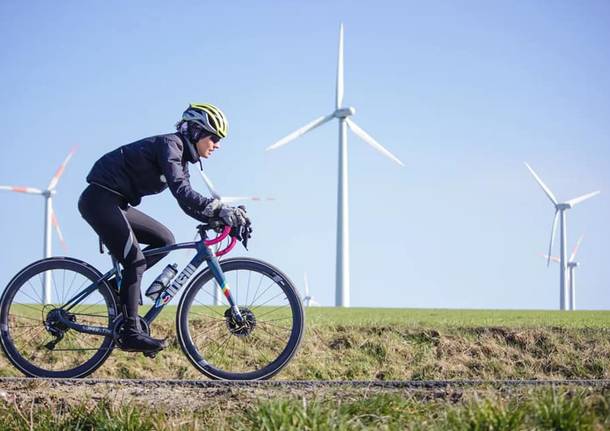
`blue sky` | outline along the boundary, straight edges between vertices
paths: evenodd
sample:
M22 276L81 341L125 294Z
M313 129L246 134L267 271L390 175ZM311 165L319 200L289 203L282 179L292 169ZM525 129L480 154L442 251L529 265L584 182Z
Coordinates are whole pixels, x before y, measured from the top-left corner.
M264 153L264 148L295 129L334 109L338 32L340 21L345 25L345 105L356 107L355 121L407 164L403 169L377 154L353 134L349 135L352 306L557 309L558 305L558 270L539 257L548 245L553 207L522 164L527 160L561 200L599 189L603 193L568 212L568 243L570 250L579 235L586 234L579 255L577 308L610 309L610 266L608 262L610 199L610 5L607 1L457 2L173 2L24 2L0 2L0 118L1 141L0 184L44 187L73 144L81 146L59 184L55 206L71 254L106 270L108 259L96 253L96 237L75 208L91 164L107 151L146 136L169 132L189 101L212 102L229 115L230 137L204 166L221 193L272 196L276 201L248 204L255 230L250 250L233 253L258 257L280 266L301 289L306 271L314 298L326 306L334 303L337 172L337 124L329 123L276 152ZM20 268L42 255L43 198L3 191L0 216L0 285L5 285ZM145 199L139 208L167 225L181 242L192 240L196 222L183 214L168 191ZM205 191L192 165L193 187ZM161 265L145 277L145 285L161 270ZM54 254L64 254L55 238ZM166 260L183 262L184 255Z

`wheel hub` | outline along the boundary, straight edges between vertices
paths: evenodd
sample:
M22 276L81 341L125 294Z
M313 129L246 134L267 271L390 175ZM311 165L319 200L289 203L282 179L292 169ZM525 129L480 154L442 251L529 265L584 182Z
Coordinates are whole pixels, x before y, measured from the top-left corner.
M251 334L256 326L256 319L252 311L245 307L239 307L240 312L243 320L242 322L238 321L231 308L227 309L224 314L226 322L227 327L232 334L239 337L245 337Z
M52 334L55 337L63 337L63 334L70 329L68 326L61 322L61 318L75 322L77 318L72 314L65 311L65 310L54 308L47 315L45 322L45 326L48 332Z

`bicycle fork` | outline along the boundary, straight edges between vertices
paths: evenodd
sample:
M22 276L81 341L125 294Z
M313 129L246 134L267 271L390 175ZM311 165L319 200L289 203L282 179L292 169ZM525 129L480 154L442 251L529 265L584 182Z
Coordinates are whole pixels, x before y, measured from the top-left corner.
M209 246L204 246L203 256L207 261L210 269L217 283L228 302L231 308L233 316L238 323L243 323L244 319L237 305L234 300L221 267L217 258Z

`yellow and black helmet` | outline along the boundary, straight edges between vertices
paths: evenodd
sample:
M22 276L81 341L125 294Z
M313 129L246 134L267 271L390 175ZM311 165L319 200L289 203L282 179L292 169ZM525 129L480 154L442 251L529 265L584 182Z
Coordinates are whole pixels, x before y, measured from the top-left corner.
M211 104L205 104L191 103L182 116L181 122L193 122L199 125L205 129L221 138L225 138L228 133L228 122L223 112L217 107Z

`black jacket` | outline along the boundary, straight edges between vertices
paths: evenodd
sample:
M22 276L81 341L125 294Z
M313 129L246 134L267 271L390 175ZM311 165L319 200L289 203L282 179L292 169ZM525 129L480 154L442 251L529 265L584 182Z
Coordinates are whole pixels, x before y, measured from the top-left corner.
M168 187L186 214L200 221L208 221L202 213L206 205L211 201L192 189L190 183L190 175L188 169L188 162L195 163L199 160L195 148L185 137L178 133L173 133L146 138L123 146L102 156L94 165L86 179L88 183L98 184L123 196L132 206L136 206L140 203L143 196L160 193Z

